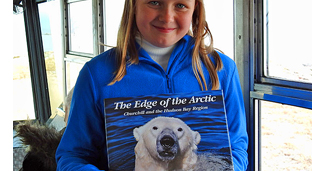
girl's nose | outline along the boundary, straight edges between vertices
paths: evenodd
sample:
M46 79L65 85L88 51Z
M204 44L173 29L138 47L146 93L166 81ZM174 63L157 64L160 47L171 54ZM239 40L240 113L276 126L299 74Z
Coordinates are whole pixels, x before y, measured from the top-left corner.
M159 18L159 20L166 23L169 23L174 21L174 16L175 14L173 9L170 9L170 7L167 7L163 9L160 11Z

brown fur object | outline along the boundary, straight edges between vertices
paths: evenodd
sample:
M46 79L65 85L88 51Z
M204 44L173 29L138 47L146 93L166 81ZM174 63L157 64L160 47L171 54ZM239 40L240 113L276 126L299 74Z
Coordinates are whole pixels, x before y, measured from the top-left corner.
M15 135L20 138L24 146L28 146L28 150L23 162L23 166L20 171L48 171L55 171L56 169L55 153L60 141L64 131L64 129L58 132L55 128L46 126L39 125L38 123L24 122L26 123L21 123L17 125L16 130L17 134Z

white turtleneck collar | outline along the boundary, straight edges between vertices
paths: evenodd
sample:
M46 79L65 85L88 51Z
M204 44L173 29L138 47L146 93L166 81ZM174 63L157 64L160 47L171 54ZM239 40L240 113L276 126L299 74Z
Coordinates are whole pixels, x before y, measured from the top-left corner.
M170 56L176 45L175 43L174 45L167 47L163 48L155 46L150 43L144 39L139 36L136 37L136 42L149 54L151 58L161 66L162 66L165 71L167 70L167 68Z

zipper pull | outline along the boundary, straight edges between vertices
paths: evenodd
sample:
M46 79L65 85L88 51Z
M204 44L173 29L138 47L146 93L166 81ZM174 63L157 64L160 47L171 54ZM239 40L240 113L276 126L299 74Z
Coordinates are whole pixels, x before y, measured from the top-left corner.
M168 75L166 75L168 88L171 93L171 81Z

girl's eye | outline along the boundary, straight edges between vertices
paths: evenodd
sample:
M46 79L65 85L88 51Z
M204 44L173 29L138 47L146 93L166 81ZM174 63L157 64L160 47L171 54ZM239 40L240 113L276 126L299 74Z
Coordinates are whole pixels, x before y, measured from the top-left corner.
M186 8L186 6L182 4L178 4L177 7L181 9Z
M153 5L158 6L160 3L156 1L150 1L149 4Z

